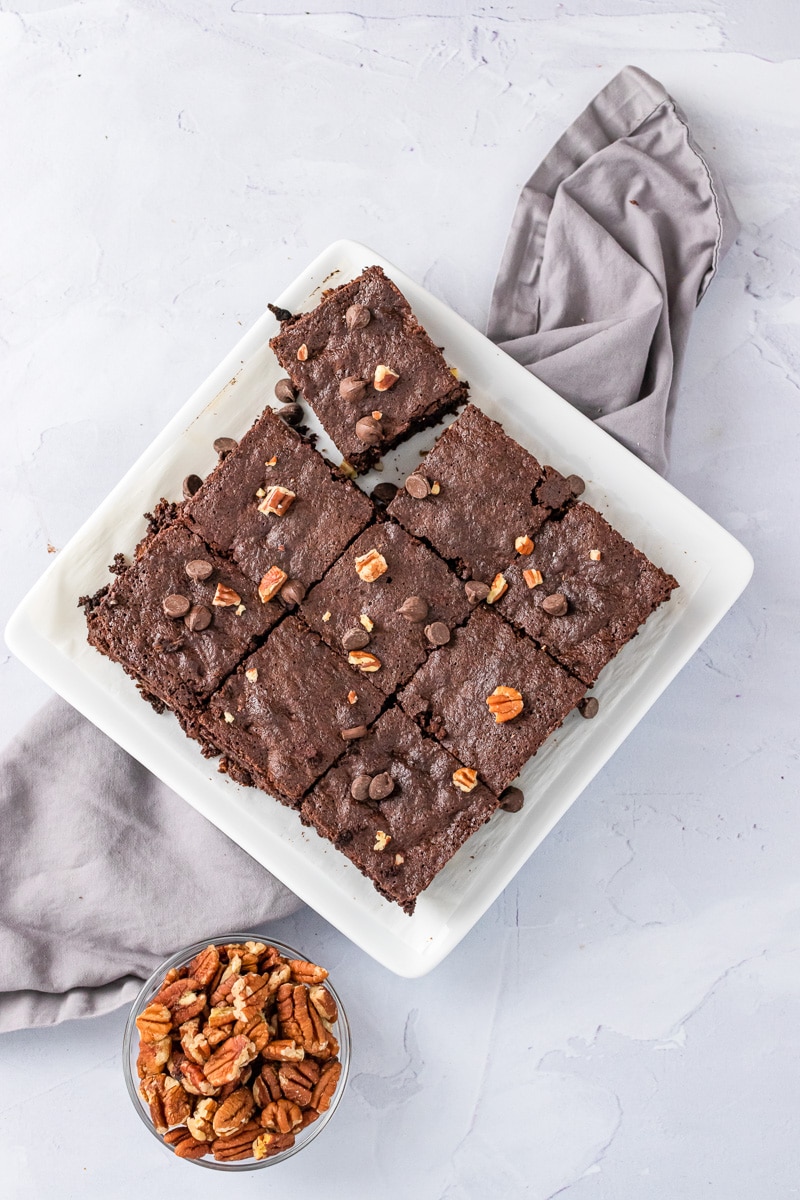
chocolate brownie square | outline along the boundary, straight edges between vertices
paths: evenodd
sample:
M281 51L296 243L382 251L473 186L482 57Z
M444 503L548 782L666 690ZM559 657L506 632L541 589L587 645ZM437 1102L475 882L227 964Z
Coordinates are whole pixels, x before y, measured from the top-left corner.
M245 574L258 583L273 566L306 587L317 580L368 522L374 511L371 501L351 483L334 478L326 460L268 407L232 452L225 456L195 495L184 504L184 519L212 546L232 556Z
M502 614L537 640L548 652L587 685L593 684L600 672L656 608L668 598L678 582L671 576L653 564L591 507L581 502L569 510L559 521L547 521L538 532L532 554L517 561L504 573L510 587L497 606Z
M201 726L209 743L230 757L242 782L249 780L290 805L297 805L306 791L346 749L348 736L371 723L380 713L383 697L366 678L357 678L346 662L294 616L287 617L211 698Z
M492 791L500 794L575 706L586 689L524 635L515 630L493 611L483 608L476 609L466 625L456 631L450 644L432 653L398 697L403 708L465 765L476 770Z
M409 532L428 541L463 577L488 584L514 558L516 539L534 535L552 510L567 502L572 494L569 484L554 468L545 468L494 421L472 404L438 438L434 447L387 509Z
M439 350L419 324L404 296L378 266L371 266L356 279L330 292L312 312L288 319L270 343L280 363L319 418L345 459L358 471L366 471L387 450L453 410L467 398L467 385L455 378Z
M412 913L418 896L465 841L490 817L499 804L496 796L464 769L462 764L395 708L382 715L364 738L354 744L307 795L301 807L301 817L343 852L375 886L379 893Z
M208 697L230 671L251 650L257 637L266 633L281 617L284 610L276 603L261 603L256 587L234 564L212 552L202 540L180 525L173 524L142 544L140 556L119 575L105 596L87 615L89 642L124 668L165 704L180 711L190 709Z
M354 667L365 654L381 664L370 675L370 679L384 694L390 695L413 674L430 649L449 640L452 628L466 619L471 609L462 584L437 555L394 523L388 522L368 527L329 570L322 581L312 589L301 606L302 616L331 646L349 658Z

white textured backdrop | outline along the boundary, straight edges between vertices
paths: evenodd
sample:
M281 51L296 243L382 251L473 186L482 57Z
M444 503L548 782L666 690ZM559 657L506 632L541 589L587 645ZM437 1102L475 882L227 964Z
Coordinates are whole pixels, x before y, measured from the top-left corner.
M800 20L794 0L610 0L481 4L376 2L357 11L287 0L0 1L0 351L3 393L0 468L0 615L7 615L48 562L175 410L286 282L325 244L343 235L371 243L481 328L517 192L556 136L618 68L631 61L663 80L725 177L744 229L696 317L674 429L671 480L741 539L756 556L756 578L744 597L469 938L430 978L411 982L393 978L308 911L274 930L330 964L347 1000L356 1034L352 1082L334 1123L312 1148L286 1166L232 1183L167 1158L139 1127L121 1083L118 1049L123 1015L0 1039L0 1192L4 1197L217 1196L278 1188L285 1200L317 1196L427 1200L566 1196L571 1200L780 1200L800 1194L800 952L798 712L800 552L795 504L798 454L800 211ZM4 739L43 701L47 690L2 650L0 712Z

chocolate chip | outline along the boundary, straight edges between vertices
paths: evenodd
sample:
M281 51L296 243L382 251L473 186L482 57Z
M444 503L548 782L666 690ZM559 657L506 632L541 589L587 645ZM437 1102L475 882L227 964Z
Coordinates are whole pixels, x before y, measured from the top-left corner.
M291 426L297 426L303 418L303 410L301 405L297 403L288 403L280 410L279 415L284 422Z
M355 432L357 437L366 444L373 446L378 445L382 439L383 430L380 422L371 416L363 416L355 423Z
M394 791L394 781L391 775L386 772L383 772L374 777L369 786L369 798L373 800L382 800L388 797Z
M351 331L365 327L371 321L371 313L368 307L361 304L353 304L347 310L345 316L345 321L347 329Z
M372 777L366 774L355 776L350 787L351 796L357 801L361 802L366 801L369 797L369 791Z
M290 379L286 377L279 380L276 384L274 389L274 393L278 401L283 404L293 403L296 395L295 390Z
M365 736L367 732L367 727L363 725L347 728L340 730L342 739L347 740L354 740L359 739Z
M300 580L294 579L289 579L280 590L279 597L283 603L289 606L301 604L306 594L306 588Z
M360 628L353 628L346 631L341 639L343 649L348 652L366 647L370 641L370 637L366 629Z
M585 490L585 481L579 476L575 474L572 474L567 477L567 482L573 495L577 497L581 495Z
M427 497L430 492L430 485L427 479L423 476L415 473L409 476L405 482L405 491L414 498L421 499Z
M349 376L340 380L339 387L339 396L344 400L348 402L356 402L362 400L366 393L366 382L354 376Z
M212 563L207 560L201 559L195 559L187 562L184 569L187 576L192 579L198 581L203 581L208 579L212 574L214 569Z
M520 811L523 806L524 800L524 794L520 788L513 786L509 786L499 795L500 807L507 812L515 813Z
M431 623L424 628L425 636L430 643L435 646L445 646L450 640L451 632L448 626L444 622L439 621Z
M566 597L561 593L557 592L547 596L541 601L541 608L547 613L552 616L560 617L566 614L568 610L568 602Z
M238 443L234 439L227 437L219 437L213 441L213 448L220 456L225 456L236 449Z
M381 507L385 507L392 502L398 491L397 485L387 482L381 482L374 488L370 494L373 501Z
M591 719L595 717L599 710L599 702L596 697L590 696L579 701L578 706L581 716L587 719Z
M203 481L201 477L195 474L190 474L183 480L182 487L183 496L188 499L195 495L202 485Z
M490 586L482 581L474 580L469 580L464 585L467 598L471 604L478 604L486 599L490 590Z
M212 618L212 613L206 606L200 605L194 605L184 618L184 623L190 631L195 632L204 630L210 625Z
M270 303L266 306L281 323L292 320L293 314L288 310Z
M418 596L411 596L406 599L397 610L397 613L410 623L420 623L424 621L428 614L428 604L424 599Z
M184 616L189 610L191 606L190 600L185 596L178 594L170 594L163 599L162 606L166 615L172 618L179 618Z

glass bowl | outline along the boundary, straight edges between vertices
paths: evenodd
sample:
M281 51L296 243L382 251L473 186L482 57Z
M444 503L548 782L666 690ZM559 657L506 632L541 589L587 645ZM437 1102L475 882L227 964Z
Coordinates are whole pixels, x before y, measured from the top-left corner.
M128 1093L139 1116L151 1134L175 1157L171 1147L152 1124L148 1106L139 1094L139 1079L136 1064L139 1046L139 1032L134 1022L157 993L168 970L185 966L206 946L257 941L276 948L282 957L304 961L306 957L301 952L261 934L234 932L209 938L179 950L162 963L143 985L130 1010L123 1037L123 1066ZM342 1097L349 1072L351 1045L349 1024L340 998L329 978L323 983L335 1000L339 1012L334 1031L340 1047L341 1074L329 1106L317 1119L296 1134L294 1145L275 1155L258 1160L217 1161L212 1157L182 1159L193 1165L220 1171L248 1171L276 1165L298 1153L319 1135L331 1119Z

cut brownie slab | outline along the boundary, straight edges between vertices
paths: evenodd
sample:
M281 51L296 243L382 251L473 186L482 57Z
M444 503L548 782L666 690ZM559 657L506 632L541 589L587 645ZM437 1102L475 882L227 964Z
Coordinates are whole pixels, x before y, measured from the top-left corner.
M490 583L514 556L516 539L534 535L552 510L567 502L572 493L568 481L552 468L545 468L494 421L472 404L439 437L431 452L389 506L388 512L413 534L426 540L466 578Z
M466 772L462 764L395 708L385 713L305 797L300 816L343 852L373 883L379 892L412 913L418 896L465 841L490 817L499 804L496 795Z
M269 407L231 453L227 454L184 508L184 519L211 545L231 555L244 572L258 583L273 566L306 587L317 580L374 515L371 501L351 483L334 478L326 461Z
M296 618L290 615L272 632L263 646L248 658L211 699L201 726L210 743L234 760L237 778L248 779L292 806L298 803L307 790L345 750L348 738L376 719L384 699L366 678L356 678L348 664Z
M451 644L433 652L398 697L403 708L465 765L472 768L499 795L577 703L586 689L530 640L489 609L478 608L464 627L455 632Z
M252 648L256 638L269 630L285 611L276 603L261 603L254 583L240 572L234 564L211 551L201 539L180 525L172 525L144 542L140 557L120 574L101 602L87 615L89 643L119 663L168 706L181 710L190 709L209 696L222 680Z
M329 644L347 657L356 668L364 655L376 658L381 666L369 675L371 682L388 696L402 683L406 682L434 645L448 642L452 628L465 620L471 611L462 584L437 555L394 523L387 522L368 527L329 570L324 579L311 590L301 608L302 616Z
M576 504L559 521L549 521L538 531L532 553L504 572L510 587L497 605L500 612L531 635L559 661L587 685L593 684L602 669L678 585L675 579L656 566L608 524L601 515L585 503Z
M334 290L310 313L287 320L270 344L295 387L301 391L346 460L358 471L366 471L386 450L434 422L466 400L468 386L455 378L439 350L416 320L404 296L378 266L371 266L355 280Z

